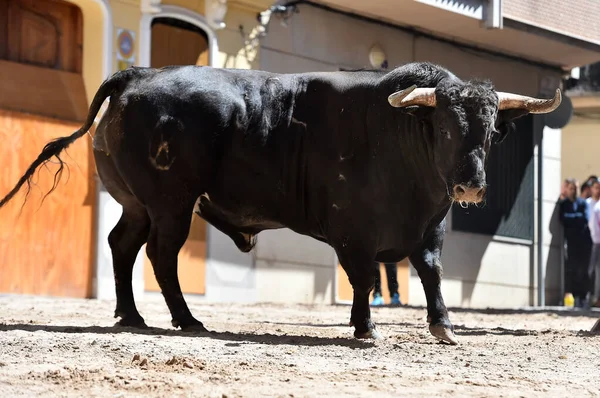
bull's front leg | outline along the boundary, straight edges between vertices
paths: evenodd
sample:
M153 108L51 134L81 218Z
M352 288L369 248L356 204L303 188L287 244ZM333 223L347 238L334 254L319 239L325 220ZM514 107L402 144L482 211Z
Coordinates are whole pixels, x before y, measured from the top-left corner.
M454 328L449 319L447 310L441 292L442 267L441 258L444 234L445 234L445 220L438 225L433 233L424 243L419 250L415 251L409 258L412 264L418 273L426 295L429 329L432 335L450 344L454 345L459 344L454 333Z

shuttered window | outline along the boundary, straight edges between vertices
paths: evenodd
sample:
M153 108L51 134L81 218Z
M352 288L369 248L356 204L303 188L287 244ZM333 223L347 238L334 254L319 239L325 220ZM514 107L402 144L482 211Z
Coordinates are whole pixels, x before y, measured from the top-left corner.
M516 130L509 134L503 142L492 147L487 172L488 189L486 203L477 207L471 205L466 210L455 204L452 209L452 230L475 233L533 240L534 226L534 196L533 117L529 115L516 120Z

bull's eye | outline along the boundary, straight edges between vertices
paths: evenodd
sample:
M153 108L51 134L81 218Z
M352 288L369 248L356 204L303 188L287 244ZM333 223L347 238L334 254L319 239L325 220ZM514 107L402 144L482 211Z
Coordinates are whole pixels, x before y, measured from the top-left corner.
M446 138L450 138L450 134L449 131L443 128L440 128L439 130L441 135L445 137Z

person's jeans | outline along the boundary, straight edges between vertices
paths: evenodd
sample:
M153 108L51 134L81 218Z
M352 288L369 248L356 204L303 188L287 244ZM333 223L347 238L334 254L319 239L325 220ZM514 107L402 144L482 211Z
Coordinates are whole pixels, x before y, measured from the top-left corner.
M576 299L585 300L588 292L592 291L589 270L592 248L592 244L591 240L587 241L583 241L580 237L573 237L567 240L567 247L565 259L564 279L565 285L565 292L571 292Z
M397 263L384 263L387 277L389 292L391 297L396 293L398 293L398 289L399 287L397 279ZM375 278L375 283L374 294L378 294L381 295L381 277L379 269L379 263L375 263L376 268L377 267L378 271Z

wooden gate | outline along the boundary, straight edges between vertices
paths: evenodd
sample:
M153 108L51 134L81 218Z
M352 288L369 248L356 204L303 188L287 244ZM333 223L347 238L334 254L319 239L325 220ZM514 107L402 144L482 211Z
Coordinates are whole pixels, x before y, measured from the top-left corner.
M56 0L0 0L0 195L4 196L14 185L47 143L55 138L71 134L79 128L86 115L88 106L81 72L83 19L79 9L68 2ZM17 195L0 213L0 292L79 297L89 297L91 293L95 192L93 173L94 169L90 141L86 138L76 142L61 156L70 166L63 173L63 179L54 192L42 202L42 198L52 186L55 172L59 169L56 163L41 168L35 175L27 204L22 208L24 194Z
M206 34L200 29L183 21L171 18L155 18L152 25L151 62L151 67L161 67L169 65L208 65L208 42ZM184 293L205 294L206 254L206 239L207 223L196 215L191 215L192 221L188 238L181 250L178 257L178 274L181 288ZM160 291L160 287L156 281L150 260L145 254L144 261L144 283L146 291Z

